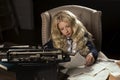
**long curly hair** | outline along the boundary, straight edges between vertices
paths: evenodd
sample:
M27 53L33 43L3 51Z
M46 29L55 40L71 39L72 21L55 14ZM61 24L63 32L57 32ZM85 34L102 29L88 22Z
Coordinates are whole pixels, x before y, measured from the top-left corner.
M76 51L79 50L81 51L81 53L88 51L88 47L87 49L86 44L88 40L92 40L92 35L90 34L82 23L82 22L78 20L76 16L71 12L67 10L63 10L54 15L51 23L51 39L52 37L54 47L57 48L61 49L66 52L67 52L67 45L66 40L67 40L65 36L63 36L58 27L58 25L62 20L62 22L66 22L71 25L72 29L73 29L73 33L71 37L72 41L73 39L73 44L76 44L76 47L74 48ZM88 36L86 38L85 36L86 32Z

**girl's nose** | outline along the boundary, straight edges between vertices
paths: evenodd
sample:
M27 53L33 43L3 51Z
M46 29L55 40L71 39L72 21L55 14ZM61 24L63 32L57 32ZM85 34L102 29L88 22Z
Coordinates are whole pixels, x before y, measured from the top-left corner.
M68 32L68 29L65 28L65 31Z
M66 30L66 33L68 33L68 30Z

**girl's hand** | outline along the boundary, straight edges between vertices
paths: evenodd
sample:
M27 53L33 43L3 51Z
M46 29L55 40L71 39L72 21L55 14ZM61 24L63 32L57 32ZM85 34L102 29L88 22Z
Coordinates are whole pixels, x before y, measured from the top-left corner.
M93 53L89 53L86 57L86 64L84 65L89 66L93 64L95 60L92 54Z

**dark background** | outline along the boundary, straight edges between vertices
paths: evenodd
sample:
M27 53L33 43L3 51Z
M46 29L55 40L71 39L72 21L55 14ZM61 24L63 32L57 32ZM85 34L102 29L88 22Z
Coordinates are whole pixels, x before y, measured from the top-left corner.
M120 59L120 51L119 47L120 43L120 22L120 0L0 0L0 43L2 44L6 42L8 42L18 44L38 45L41 45L41 18L40 14L45 11L59 6L70 4L79 5L88 7L102 11L102 51L110 58Z

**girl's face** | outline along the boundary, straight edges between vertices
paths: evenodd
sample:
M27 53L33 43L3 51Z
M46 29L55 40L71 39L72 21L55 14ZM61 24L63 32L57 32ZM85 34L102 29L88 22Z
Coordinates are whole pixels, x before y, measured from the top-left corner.
M63 22L63 21L59 23L58 26L58 27L60 31L64 36L69 37L72 35L73 31L70 25L66 22Z

